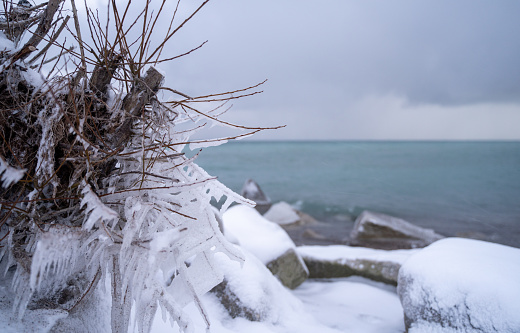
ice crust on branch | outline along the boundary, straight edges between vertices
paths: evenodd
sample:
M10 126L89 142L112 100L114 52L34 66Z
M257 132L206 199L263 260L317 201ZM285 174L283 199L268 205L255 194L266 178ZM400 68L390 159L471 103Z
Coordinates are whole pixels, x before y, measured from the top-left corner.
M108 222L113 221L117 222L119 216L116 212L105 205L92 190L88 184L82 189L83 198L80 205L82 207L86 205L86 219L83 225L83 229L87 230L91 230L98 221L106 221Z
M20 169L9 166L7 162L1 157L0 158L0 173L2 185L5 188L9 187L12 184L16 183L22 179L24 175L27 170L25 169Z
M240 263L244 260L241 252L226 240L220 231L216 215L223 214L233 202L255 205L229 189L195 163L197 155L190 157L184 155L184 150L210 147L263 130L230 124L218 118L228 100L259 93L250 91L260 85L229 92L193 98L163 86L164 74L150 65L162 62L160 55L170 35L156 45L151 35L162 9L148 10L152 2L145 2L135 22L117 22L121 29L102 31L105 25L93 11L86 10L91 34L107 41L85 45L74 28L60 29L57 25L67 21L61 0L52 0L26 9L10 1L4 2L6 10L1 14L6 24L0 24L0 141L0 194L0 262L12 274L13 307L17 317L22 318L26 309L51 309L72 314L91 292L108 281L112 298L111 325L112 332L127 332L130 326L141 332L149 332L151 323L159 308L186 333L193 329L190 318L184 314L183 307L194 301L209 328L209 322L200 297L224 279L215 257L217 253ZM190 141L190 136L209 124L250 131L234 137ZM79 43L80 53L58 43L60 30L72 32L72 40ZM156 95L162 88L183 98L163 102ZM144 27L139 42L127 42L127 32ZM208 2L204 1L185 21L178 22L177 30ZM42 55L27 61L38 43ZM110 18L116 20L117 8L108 6ZM213 199L222 204L219 212L210 203ZM135 323L129 323L133 311ZM193 107L204 105L204 110Z

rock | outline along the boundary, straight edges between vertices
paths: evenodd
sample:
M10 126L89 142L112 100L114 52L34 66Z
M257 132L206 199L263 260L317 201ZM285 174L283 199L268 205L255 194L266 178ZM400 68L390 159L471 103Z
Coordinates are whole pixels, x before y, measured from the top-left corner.
M309 278L337 278L353 276L361 276L376 281L396 286L397 282L398 273L402 263L412 254L418 250L399 250L389 251L352 247L341 245L332 245L330 246L302 246L297 248L298 253L302 256L309 271Z
M300 221L300 217L292 207L288 203L284 202L279 202L273 205L272 205L270 209L263 215L268 220L276 223L280 225L288 225L296 223Z
M318 222L315 218L308 214L302 212L298 210L295 210L295 211L298 215L300 218L299 222L297 222L297 225L308 225L317 224Z
M302 258L296 252L294 248L291 248L278 258L268 263L266 266L281 282L285 286L291 289L294 289L303 283L308 278L309 274L308 270Z
M326 240L326 237L312 229L308 228L304 230L302 234L302 237L307 238L319 240Z
M268 211L272 204L270 198L266 195L264 193L261 189L259 185L252 179L248 179L244 184L242 189L241 194L244 198L252 200L256 203L256 209L260 214L264 214Z
M285 312L288 309L297 309L301 308L301 302L292 295L287 289L283 287L279 280L275 278L262 262L247 250L242 248L245 259L243 266L223 255L216 254L217 262L225 277L223 282L212 289L211 292L216 296L232 318L241 317L251 321L256 321L269 322L274 324L280 322L280 318L283 318L291 314Z
M402 265L399 273L397 291L403 307L407 332L412 333L428 332L507 333L520 332L520 249L481 241L458 238L447 238L436 242L413 255Z
M230 287L227 279L223 279L225 280L213 288L210 292L216 295L220 302L227 311L229 315L233 318L241 317L246 319L250 321L261 321L265 318L262 318L262 312L245 304L240 298L234 291L234 288Z
M302 212L295 209L289 204L283 201L275 204L271 206L271 207L263 216L270 221L278 224L285 228L286 228L311 224L316 224L317 222L313 217L307 214Z
M253 254L277 276L284 285L289 288L295 288L303 282L308 276L308 271L303 260L295 251L296 247L293 241L283 229L277 224L269 221L263 217L253 208L242 205L236 205L227 210L223 215L224 229L233 235L237 238L241 246Z
M364 211L356 220L350 235L350 245L383 249L401 249L420 248L428 245L444 237L438 234L432 230L419 227L399 218L368 211Z

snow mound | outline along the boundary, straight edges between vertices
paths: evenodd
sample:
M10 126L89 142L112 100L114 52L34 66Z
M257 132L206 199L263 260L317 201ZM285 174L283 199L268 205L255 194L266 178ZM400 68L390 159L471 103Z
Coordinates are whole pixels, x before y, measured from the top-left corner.
M290 249L295 249L295 244L283 229L277 224L269 221L263 217L253 208L243 205L236 205L227 210L223 215L224 229L237 238L241 246L252 253L265 264L269 263L282 255Z
M520 332L520 249L481 241L456 238L448 238L434 243L410 257L401 268L398 279L398 292L404 310L406 326L410 333L429 332L496 332L507 333Z
M271 207L263 216L268 220L276 223L281 225L285 225L295 223L299 221L300 217L292 207L292 206L285 202L280 202L271 206Z

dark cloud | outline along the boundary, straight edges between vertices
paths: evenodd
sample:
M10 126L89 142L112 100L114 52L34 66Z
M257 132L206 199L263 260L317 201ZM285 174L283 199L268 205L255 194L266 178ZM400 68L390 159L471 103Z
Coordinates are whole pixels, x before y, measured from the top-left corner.
M520 12L520 2L462 1L324 1L249 1L228 0L211 3L192 25L189 40L210 39L208 47L190 60L199 64L201 72L216 76L217 83L226 82L236 84L267 77L281 94L291 94L291 90L303 89L308 93L309 86L316 85L317 94L326 93L328 86L340 86L349 98L369 93L396 93L407 97L414 102L453 104L483 102L518 101L520 95L520 24L516 14Z
M409 110L427 105L437 105L449 109L477 105L479 114L492 113L493 108L507 107L508 112L497 113L496 137L520 139L520 134L512 134L504 129L512 107L520 105L520 1L460 0L393 0L329 0L323 1L297 0L220 0L210 2L172 41L167 51L169 55L182 53L208 39L208 44L193 54L162 66L168 73L168 85L194 95L237 89L268 79L264 94L237 102L231 119L266 125L281 122L289 123L289 128L273 136L285 138L306 138L315 124L314 136L326 138L339 136L332 129L340 131L334 122L352 120L361 125L379 120L374 112L364 112L362 107L367 99L378 99L383 102L393 98L400 99L400 108ZM448 117L443 123L450 122L449 113L431 107L427 113L423 107L421 117L432 120L431 137L437 131L439 138L460 136L460 133L446 133L438 114ZM370 130L358 125L349 127L351 131L343 136L348 138L365 137ZM481 137L492 137L493 124L486 123ZM473 126L468 137L478 138L478 121ZM385 112L386 104L378 103L380 116ZM417 121L414 117L404 117L410 122ZM494 117L482 116L488 121ZM416 138L415 131L408 136Z

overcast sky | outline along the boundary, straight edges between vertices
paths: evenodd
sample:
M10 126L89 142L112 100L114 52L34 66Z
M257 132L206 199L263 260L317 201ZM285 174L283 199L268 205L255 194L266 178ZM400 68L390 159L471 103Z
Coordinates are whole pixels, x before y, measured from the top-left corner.
M183 30L170 44L168 51L171 55L181 53L206 40L210 41L195 53L160 67L168 73L167 85L191 95L238 89L268 79L262 94L235 102L226 119L248 125L287 125L285 129L264 132L257 139L412 139L416 140L489 139L520 139L520 2L509 0L326 0L322 1L290 0L212 0Z

